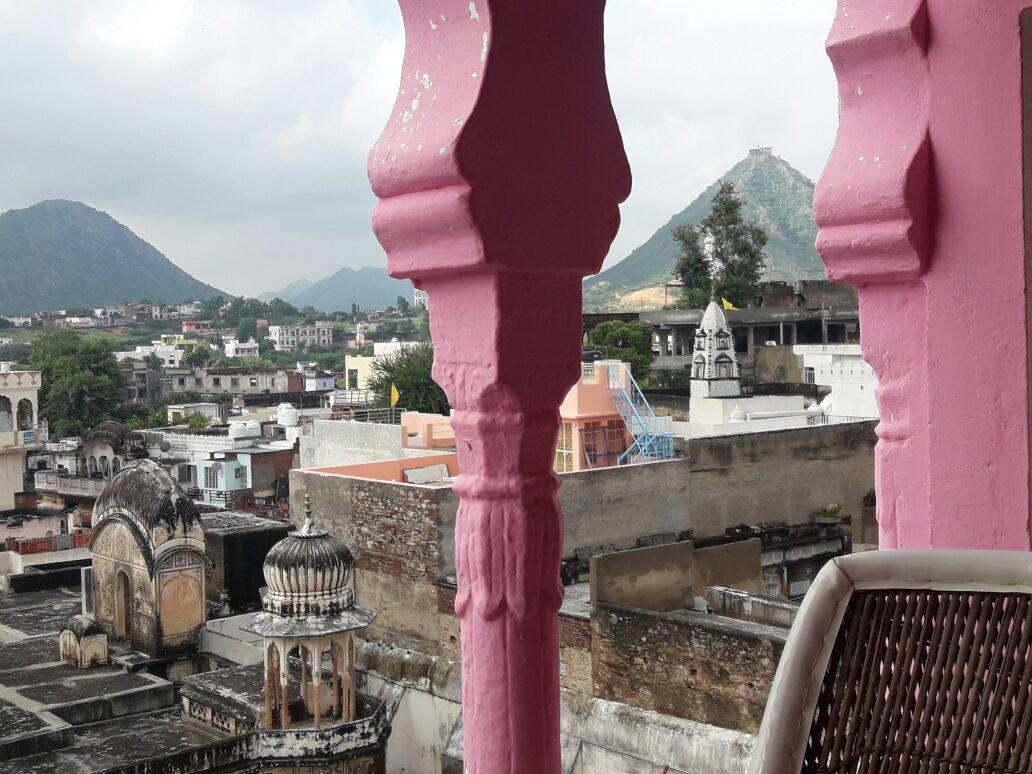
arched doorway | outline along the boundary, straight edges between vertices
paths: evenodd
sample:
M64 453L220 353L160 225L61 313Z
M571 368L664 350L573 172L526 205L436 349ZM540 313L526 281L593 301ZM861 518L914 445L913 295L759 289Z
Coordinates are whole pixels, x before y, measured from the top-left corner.
M127 574L123 569L116 572L116 586L114 628L116 639L131 640L131 624L132 596L130 580Z
M27 431L32 430L35 424L35 414L33 404L27 399L21 399L17 406L17 425L19 431Z
M0 432L9 432L13 430L13 422L12 405L10 399L4 396L0 396Z

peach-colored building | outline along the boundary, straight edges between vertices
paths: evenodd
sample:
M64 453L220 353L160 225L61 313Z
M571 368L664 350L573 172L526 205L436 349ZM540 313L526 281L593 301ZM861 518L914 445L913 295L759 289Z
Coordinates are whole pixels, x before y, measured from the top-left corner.
M583 364L581 377L568 393L560 407L561 423L555 459L555 472L568 472L615 465L634 440L614 402L611 381L622 383L626 391L634 390L626 364L616 362ZM416 412L407 412L402 415L403 447L411 449L455 448L455 439L450 417Z
M581 377L567 394L560 407L561 422L555 458L555 472L567 472L616 465L620 457L633 440L613 399L613 391L610 386L611 379L624 384L625 389L631 389L629 370L621 363L587 363L582 365Z
M402 448L416 449L455 448L455 437L451 425L450 418L442 415L408 411L401 414L402 436Z
M313 472L400 483L417 483L421 484L444 483L458 475L458 459L456 453L435 453L435 454L345 465L313 468Z

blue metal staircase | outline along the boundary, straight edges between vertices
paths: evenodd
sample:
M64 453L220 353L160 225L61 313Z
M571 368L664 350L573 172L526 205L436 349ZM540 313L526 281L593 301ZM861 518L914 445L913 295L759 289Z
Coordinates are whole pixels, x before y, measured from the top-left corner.
M659 420L632 375L628 364L617 362L598 362L599 366L606 365L608 384L613 402L634 439L620 457L617 464L635 463L670 459L674 457L674 447L672 434L663 429Z

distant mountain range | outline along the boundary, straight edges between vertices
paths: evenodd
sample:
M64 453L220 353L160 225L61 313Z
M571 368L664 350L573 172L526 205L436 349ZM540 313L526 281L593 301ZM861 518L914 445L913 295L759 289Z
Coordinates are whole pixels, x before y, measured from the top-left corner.
M63 200L48 200L24 209L10 210L0 215L0 314L25 314L40 310L70 307L86 307L144 299L171 304L191 300L202 300L218 295L228 295L196 279L178 267L159 251L107 214L79 202Z
M289 284L280 291L262 293L256 298L266 303L276 298L287 301L312 287L314 283L307 279L299 279Z
M363 309L382 309L396 304L397 297L402 296L411 304L413 287L410 281L393 279L383 268L365 267L358 269L344 267L328 277L314 283L302 279L291 283L278 292L260 294L259 299L267 301L277 297L298 307L310 306L323 312L350 311L353 302Z
M733 182L744 203L743 211L746 221L754 221L764 228L768 237L766 279L787 281L825 278L825 272L814 245L817 229L812 214L814 183L782 159L764 150L755 150L720 178ZM590 310L606 310L658 308L664 304L664 285L670 281L678 252L671 232L683 222L695 226L708 214L721 180L717 180L644 243L616 265L584 281L584 308Z

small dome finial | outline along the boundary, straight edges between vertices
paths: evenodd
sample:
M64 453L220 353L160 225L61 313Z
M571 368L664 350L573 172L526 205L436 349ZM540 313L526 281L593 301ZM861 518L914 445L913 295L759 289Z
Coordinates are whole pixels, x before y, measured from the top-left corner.
M312 512L311 499L310 494L306 491L304 498L304 519L303 524L298 534L307 535L313 531Z

